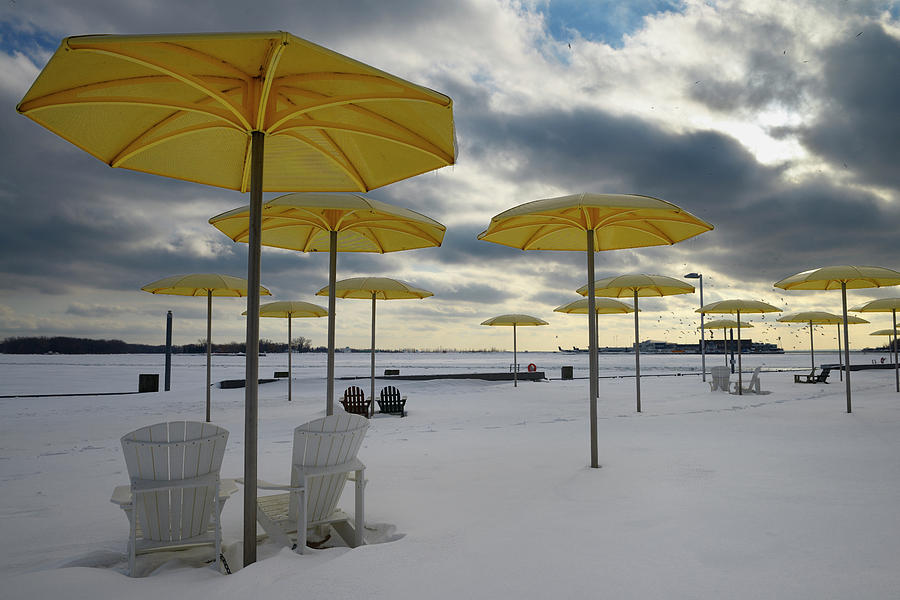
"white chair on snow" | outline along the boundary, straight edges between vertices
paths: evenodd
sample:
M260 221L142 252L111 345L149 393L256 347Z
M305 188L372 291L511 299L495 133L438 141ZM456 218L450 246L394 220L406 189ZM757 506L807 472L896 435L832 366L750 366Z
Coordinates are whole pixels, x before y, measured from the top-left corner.
M710 372L713 380L709 383L712 391L728 391L729 389L730 369L725 366L715 366L710 368Z
M220 481L219 475L229 431L210 423L178 421L145 426L120 438L131 483L115 488L111 501L123 508L130 523L129 553L129 575L134 576L136 555L154 550L170 550L210 544L215 545L216 567L220 568L221 544L220 512L225 500L238 489L232 480Z
M259 490L279 490L287 493L257 497L257 520L273 541L294 549L301 554L305 551L308 530L329 524L348 547L363 545L365 466L356 456L369 424L368 419L362 416L343 412L339 414L317 419L297 427L294 432L291 478L291 485L278 485L259 480L257 486ZM354 525L350 525L350 516L335 507L348 480L355 481L355 500ZM289 535L295 531L297 536L296 544L291 543Z
M761 390L761 387L759 375L762 367L756 367L753 372L751 379L748 385L742 388L742 393L752 393L762 395L772 393L769 391L765 391ZM738 394L739 382L733 382L733 387L730 393L733 394Z

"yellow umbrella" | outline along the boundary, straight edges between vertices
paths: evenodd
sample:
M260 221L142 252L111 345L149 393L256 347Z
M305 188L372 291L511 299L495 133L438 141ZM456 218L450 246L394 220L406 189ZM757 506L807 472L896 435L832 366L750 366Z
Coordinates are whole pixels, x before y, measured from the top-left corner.
M206 407L206 422L210 422L211 416L211 322L212 296L237 297L243 297L247 295L248 286L246 279L226 275L201 273L195 274L171 276L143 286L141 290L156 294L191 296L207 296L207 320ZM270 291L263 286L259 286L259 295L271 295Z
M713 229L712 225L666 201L646 196L627 194L581 194L533 201L512 208L493 217L487 230L478 235L478 239L523 249L583 251L587 254L588 288L594 288L594 252L598 251L672 244ZM597 320L594 308L594 295L589 295L590 380L591 468L599 468L597 448L597 349L596 344Z
M708 304L703 306L694 312L705 314L736 314L738 337L738 394L742 396L742 372L741 357L742 353L741 342L741 329L742 325L740 319L741 313L754 313L783 312L779 308L761 301L742 299L729 299Z
M548 325L547 322L539 318L528 315L520 314L504 314L482 321L481 325L492 326L513 326L514 356L513 368L514 380L514 387L517 387L517 374L518 370L516 340L516 326L535 326Z
M420 299L433 296L432 292L417 288L408 283L399 280L383 277L356 277L342 280L335 283L335 293L338 298L371 299L371 349L370 372L370 398L375 398L375 335L376 299L386 300L399 299ZM315 294L323 297L329 295L329 286L325 286Z
M334 349L337 252L371 252L382 253L428 247L440 246L446 229L442 224L416 212L355 194L332 194L296 193L278 197L265 203L262 210L261 236L263 245L308 252L329 251L329 277L327 391L326 414L333 414L334 382ZM250 207L242 207L210 218L210 223L237 242L247 242Z
M882 298L849 308L848 311L861 312L892 312L893 329L897 330L896 312L900 305L900 298ZM897 339L895 335L892 344L892 348L894 356L896 392L900 392L900 366L898 366L898 358Z
M845 380L846 390L846 405L848 414L852 411L851 396L849 344L847 321L847 311L846 290L900 285L900 272L878 266L859 266L839 265L808 270L791 276L774 283L775 287L787 290L826 290L841 289L844 324L844 348L846 371L847 376Z
M793 323L809 323L810 333L811 368L815 371L814 352L813 329L815 324L839 324L843 322L843 318L839 315L834 314L822 311L804 311L806 312L792 313L775 319L780 322ZM855 319L855 323L868 323L868 321L855 317L848 317L848 319ZM840 357L840 347L838 353ZM837 333L840 334L840 328Z
M260 279L260 214L263 191L366 191L456 162L456 142L450 98L284 32L150 35L94 35L65 38L16 109L109 165L249 192L251 209L248 260L249 288L256 288ZM258 296L248 298L245 439L244 565L256 562L256 448L257 444L258 354L249 350L258 346Z
M595 298L595 310L596 314L624 314L634 312L632 307L622 302L608 298ZM569 314L588 314L588 298L582 298L556 308L553 311Z
M311 318L327 316L328 312L325 308L311 303L299 301L278 301L259 306L259 317L282 318L287 318L288 330L288 402L292 401L292 318ZM247 312L242 313L245 317Z
M601 279L593 284L594 295L604 297L632 297L635 309L638 309L638 298L692 293L696 290L692 285L677 279L661 275L635 274L628 274ZM639 329L637 312L635 312L634 322L635 340L634 345L636 376L636 411L641 413ZM587 296L591 288L587 285L578 289L577 293Z
M728 347L725 329L733 329L738 327L738 322L730 319L720 319L706 322L703 328L708 329L723 329L723 352L725 360L725 366L728 366ZM743 328L753 328L753 324L745 323L740 325Z

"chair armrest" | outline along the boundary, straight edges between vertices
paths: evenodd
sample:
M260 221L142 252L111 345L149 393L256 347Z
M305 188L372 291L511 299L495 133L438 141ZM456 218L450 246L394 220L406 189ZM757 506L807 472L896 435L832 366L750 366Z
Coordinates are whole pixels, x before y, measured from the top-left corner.
M132 501L132 497L130 485L120 485L115 487L110 501L124 508L125 505L130 505Z
M303 488L293 487L288 484L276 484L261 479L257 479L257 489L284 491L295 491ZM241 485L245 485L245 481L243 477L234 480Z
M300 467L296 465L292 468L301 476L310 477L321 476L351 471L362 470L366 468L364 464L357 457L350 461L336 465L330 466L314 467L310 466L306 467Z

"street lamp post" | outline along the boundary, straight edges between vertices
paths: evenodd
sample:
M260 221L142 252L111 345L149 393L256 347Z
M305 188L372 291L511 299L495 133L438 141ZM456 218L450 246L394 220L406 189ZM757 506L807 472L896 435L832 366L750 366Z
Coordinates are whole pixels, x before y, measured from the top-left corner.
M705 337L704 314L700 312L701 324L701 343L700 341L701 357L702 381L706 382L705 357ZM703 277L701 273L692 272L683 276L686 278L699 279L700 301L700 306L704 306L703 299Z

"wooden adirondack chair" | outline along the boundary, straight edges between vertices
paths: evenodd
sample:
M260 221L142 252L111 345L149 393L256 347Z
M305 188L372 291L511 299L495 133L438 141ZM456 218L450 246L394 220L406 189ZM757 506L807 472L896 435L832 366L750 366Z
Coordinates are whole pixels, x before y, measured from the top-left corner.
M401 418L405 416L405 405L407 397L401 395L398 389L394 386L387 386L381 390L379 399L377 400L379 407L379 412L390 414L400 414Z
M752 393L760 395L764 395L772 392L766 391L761 390L761 387L759 375L762 367L756 367L753 372L751 379L748 385L742 389L742 393ZM739 382L733 382L731 393L734 394L738 394L738 390Z
M723 366L715 366L710 369L712 380L710 383L711 391L729 391L730 368Z
M280 485L258 480L258 490L279 490L287 493L257 497L257 519L270 538L282 545L293 548L300 554L305 552L308 529L330 525L347 546L354 547L364 544L364 477L365 465L356 457L369 424L363 416L344 413L316 419L294 429L294 437L290 485ZM355 498L354 525L350 524L350 516L336 508L345 484L349 480L355 481ZM296 532L296 543L292 544L288 534Z
M209 423L180 421L151 425L131 432L120 438L131 482L129 486L120 486L115 489L111 500L125 511L131 527L128 547L130 576L134 575L136 555L154 550L183 548L211 544L215 547L216 567L220 568L221 544L220 512L225 499L237 490L232 479L222 485L219 475L229 431Z
M341 403L347 413L362 415L367 418L372 414L372 398L366 399L363 390L357 386L350 386L345 391Z

